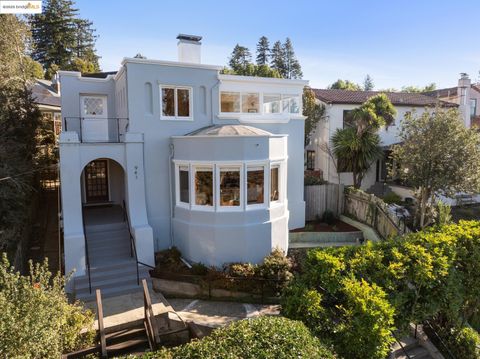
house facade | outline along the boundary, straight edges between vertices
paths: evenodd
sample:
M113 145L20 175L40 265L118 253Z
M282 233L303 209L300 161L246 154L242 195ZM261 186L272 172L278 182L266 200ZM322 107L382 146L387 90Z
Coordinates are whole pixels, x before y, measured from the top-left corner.
M200 37L179 34L178 45L179 61L174 62L125 57L118 72L102 77L83 76L76 72L60 72L63 128L60 138L60 161L62 213L66 273L75 268L79 291L84 290L89 271L101 276L119 266L135 268L154 265L154 252L176 245L187 260L217 266L227 262L241 261L258 262L275 247L288 250L288 230L304 226L303 172L304 132L301 97L306 81L224 75L220 73L223 67L201 64Z
M460 78L456 87L445 88L423 93L427 95L446 102L453 103L458 105L463 117L464 123L467 128L475 127L480 128L480 83L474 83L473 84L467 73L462 73Z
M326 110L324 120L319 122L306 148L306 158L307 170L319 170L323 173L323 177L326 181L334 183L339 182L348 186L353 184L352 173L343 172L337 173L335 162L325 150L325 144L330 144L330 140L336 130L349 126L348 117L348 112L358 107L369 98L383 92L369 91L353 91L330 89L314 89L317 100L324 105ZM426 95L417 93L385 92L397 111L394 124L386 128L382 128L379 133L384 149L385 156L371 165L362 182L362 189L374 192L376 186L382 187L388 176L388 170L387 165L390 147L399 142L398 134L400 127L400 123L408 112L423 113L426 108L438 105L449 107L457 107L456 104L441 101Z

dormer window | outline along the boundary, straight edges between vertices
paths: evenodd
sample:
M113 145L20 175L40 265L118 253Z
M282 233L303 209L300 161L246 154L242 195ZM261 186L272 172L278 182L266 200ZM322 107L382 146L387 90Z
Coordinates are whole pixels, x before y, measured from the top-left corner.
M167 120L173 119L186 120L192 120L192 102L191 97L192 89L188 87L168 86L161 86L161 118Z

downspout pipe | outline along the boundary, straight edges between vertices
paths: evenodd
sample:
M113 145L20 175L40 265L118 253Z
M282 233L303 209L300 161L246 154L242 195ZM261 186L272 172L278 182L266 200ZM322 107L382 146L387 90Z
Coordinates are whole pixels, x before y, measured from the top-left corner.
M170 219L170 248L174 246L174 242L173 221L174 210L173 207L173 193L172 172L172 165L174 154L174 147L173 143L170 143L169 147L170 151L168 162L169 185L169 197Z

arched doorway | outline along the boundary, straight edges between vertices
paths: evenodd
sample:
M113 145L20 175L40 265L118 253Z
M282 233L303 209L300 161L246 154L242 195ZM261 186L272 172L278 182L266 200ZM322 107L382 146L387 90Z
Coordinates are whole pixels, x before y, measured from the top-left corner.
M84 232L88 248L89 261L93 267L101 267L116 261L130 258L132 254L125 204L125 172L122 166L114 160L107 158L99 158L89 162L83 169L80 179L83 215Z

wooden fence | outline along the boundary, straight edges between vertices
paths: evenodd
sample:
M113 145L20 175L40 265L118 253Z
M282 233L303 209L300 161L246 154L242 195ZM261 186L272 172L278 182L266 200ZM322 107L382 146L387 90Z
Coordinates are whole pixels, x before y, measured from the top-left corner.
M350 192L345 194L344 213L368 225L373 228L379 233L381 237L385 239L391 236L394 236L410 232L408 228L403 220L390 212L383 201L373 195L358 191L359 192Z
M328 184L305 186L304 189L304 196L306 204L306 221L312 221L322 217L325 211L330 211L337 215L343 214L344 192L344 186L336 184L328 183Z

